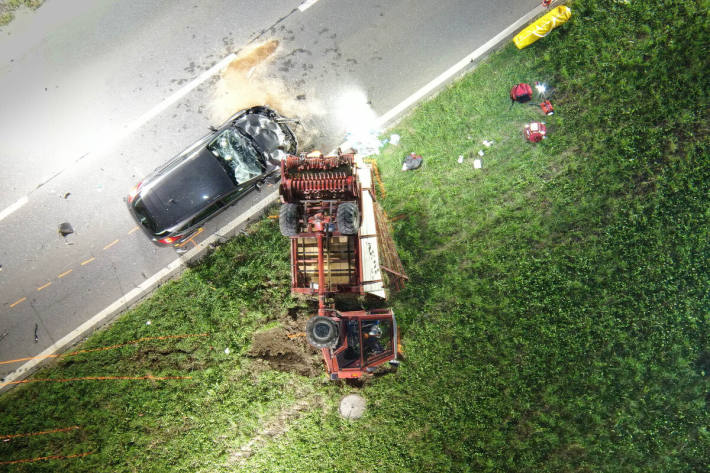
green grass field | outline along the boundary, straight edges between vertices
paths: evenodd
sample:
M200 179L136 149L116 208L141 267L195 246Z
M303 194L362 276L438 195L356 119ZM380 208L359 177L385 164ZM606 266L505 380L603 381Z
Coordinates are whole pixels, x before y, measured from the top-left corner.
M14 18L14 12L23 7L35 10L44 3L44 0L0 0L0 27L9 24Z
M411 114L392 131L402 136L399 146L386 146L377 161L388 194L380 201L393 221L394 236L411 281L391 302L401 326L406 357L399 370L355 386L326 381L323 372L313 376L275 370L252 353L252 334L300 323L309 313L308 304L290 297L288 245L273 219L264 219L111 325L90 338L80 349L105 347L144 337L208 333L188 338L144 341L119 348L64 357L33 377L61 379L91 376L191 376L187 379L36 382L17 387L0 398L0 436L79 426L64 432L2 439L0 461L92 453L83 457L0 466L10 471L173 472L253 471L266 472L701 472L710 466L710 296L710 164L708 160L708 1L574 1L573 20L522 52L509 45ZM509 106L508 92L513 83L543 80L555 87L556 115L546 118L550 138L535 146L522 139L522 124L542 117L534 106ZM358 421L342 420L336 410L341 396L357 391L369 401L366 416ZM425 158L421 170L401 172L401 159L412 150ZM482 170L471 165L482 148Z

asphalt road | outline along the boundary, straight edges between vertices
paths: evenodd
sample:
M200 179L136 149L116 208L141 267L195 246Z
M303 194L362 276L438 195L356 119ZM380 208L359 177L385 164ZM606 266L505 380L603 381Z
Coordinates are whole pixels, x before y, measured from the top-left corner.
M43 7L0 30L0 217L0 233L0 361L34 356L176 259L174 251L153 246L136 226L123 201L128 190L146 174L207 132L227 107L243 100L263 100L304 121L298 132L306 146L328 151L342 142L350 125L343 110L344 97L358 92L379 117L539 4L538 0L408 0L320 0L301 12L299 0L246 1L210 0L192 2L181 0L134 2L99 0L48 0ZM229 55L269 40L279 45L273 54L247 71L227 97L219 94L218 74L200 77ZM197 240L206 237L256 203L268 192L255 193L208 225ZM56 231L61 222L69 222L76 232L63 239ZM19 363L0 363L0 379L19 367ZM3 212L19 202L16 210Z

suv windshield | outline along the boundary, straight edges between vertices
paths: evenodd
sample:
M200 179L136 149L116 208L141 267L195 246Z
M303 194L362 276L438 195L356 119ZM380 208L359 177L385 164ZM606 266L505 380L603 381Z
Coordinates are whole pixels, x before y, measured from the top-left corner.
M218 135L207 147L210 151L226 165L233 173L233 175L238 184L246 182L256 177L263 172L260 165L259 154L249 140L233 128L228 128Z

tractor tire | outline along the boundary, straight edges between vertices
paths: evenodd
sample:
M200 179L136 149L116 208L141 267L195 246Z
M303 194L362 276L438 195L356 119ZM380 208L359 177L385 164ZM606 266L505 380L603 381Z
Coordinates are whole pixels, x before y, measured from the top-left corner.
M293 237L298 235L299 219L299 208L297 204L293 203L286 203L281 205L279 216L279 225L282 235L289 237Z
M360 225L360 214L358 206L356 202L343 202L338 206L336 218L338 230L342 235L357 235Z
M329 317L319 316L314 316L307 322L306 329L306 337L309 344L314 347L319 349L324 348L336 348L339 338L338 323Z

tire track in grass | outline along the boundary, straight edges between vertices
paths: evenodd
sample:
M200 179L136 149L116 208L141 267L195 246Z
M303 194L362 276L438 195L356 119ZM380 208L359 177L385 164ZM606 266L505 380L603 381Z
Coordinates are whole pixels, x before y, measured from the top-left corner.
M279 438L289 431L294 422L309 412L317 408L323 408L325 404L324 400L320 395L312 394L305 398L298 400L289 406L279 412L264 424L247 443L235 450L231 450L229 459L224 466L226 468L231 468L236 465L242 465L252 456L269 442Z

